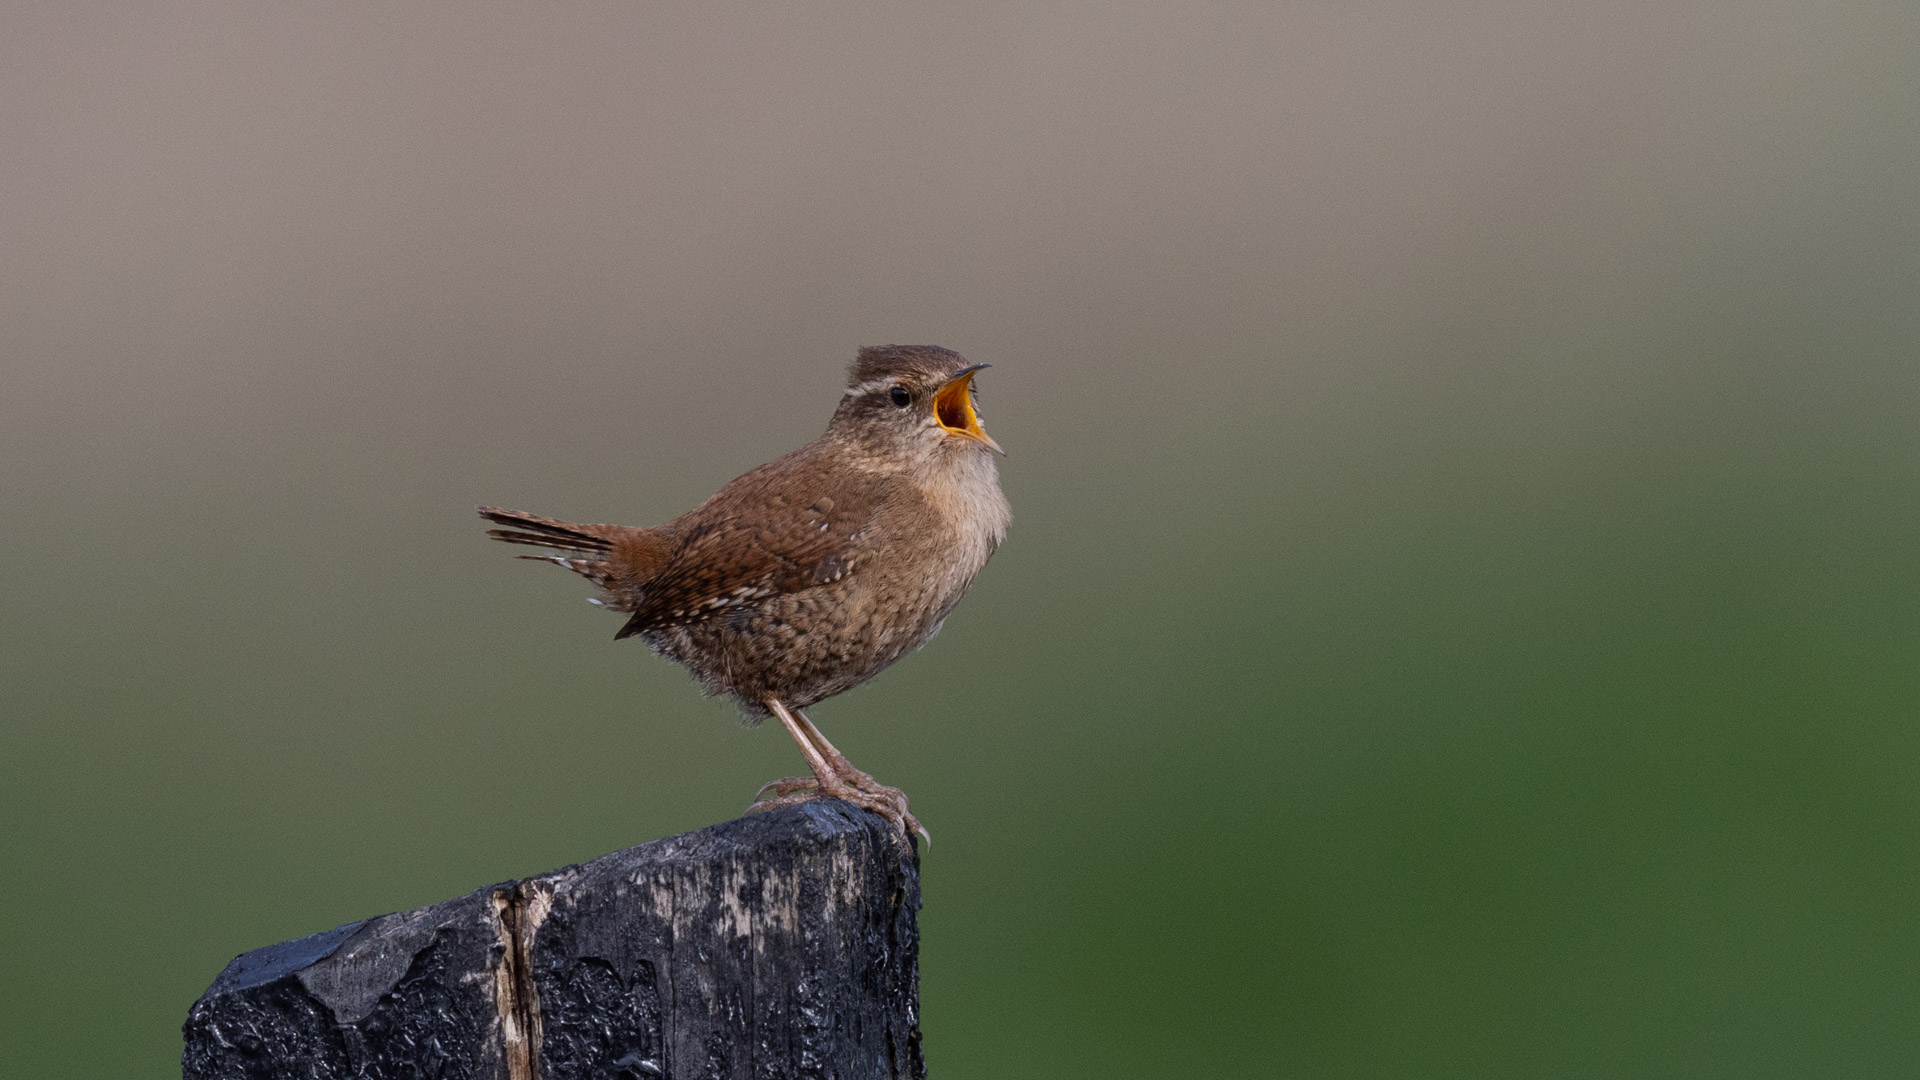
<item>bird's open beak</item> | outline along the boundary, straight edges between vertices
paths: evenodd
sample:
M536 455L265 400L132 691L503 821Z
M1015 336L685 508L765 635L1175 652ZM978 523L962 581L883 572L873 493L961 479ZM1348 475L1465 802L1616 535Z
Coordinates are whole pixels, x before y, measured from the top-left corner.
M990 365L982 363L970 366L954 373L934 395L934 412L937 422L950 435L974 439L1004 456L1005 452L985 431L973 406L970 382L976 373Z

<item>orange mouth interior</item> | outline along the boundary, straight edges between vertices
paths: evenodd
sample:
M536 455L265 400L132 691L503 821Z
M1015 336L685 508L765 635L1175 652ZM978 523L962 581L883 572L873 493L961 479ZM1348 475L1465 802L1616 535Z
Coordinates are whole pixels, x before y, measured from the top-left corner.
M971 400L970 384L973 376L969 373L947 384L936 393L934 403L934 414L941 426L953 434L979 438L985 434Z

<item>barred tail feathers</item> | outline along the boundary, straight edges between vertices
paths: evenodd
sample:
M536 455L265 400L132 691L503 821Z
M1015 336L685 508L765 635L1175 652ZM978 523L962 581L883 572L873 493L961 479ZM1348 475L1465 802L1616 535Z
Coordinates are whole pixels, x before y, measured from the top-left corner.
M667 541L653 530L602 524L580 524L494 507L480 507L479 512L485 519L514 528L488 530L488 535L503 542L549 549L556 554L518 556L523 559L551 562L583 576L601 588L608 598L602 606L629 612L641 599L645 585L664 558Z
M614 534L623 527L604 525L583 525L495 507L479 507L479 514L485 519L514 528L488 530L488 535L503 542L594 554L603 557L612 551Z

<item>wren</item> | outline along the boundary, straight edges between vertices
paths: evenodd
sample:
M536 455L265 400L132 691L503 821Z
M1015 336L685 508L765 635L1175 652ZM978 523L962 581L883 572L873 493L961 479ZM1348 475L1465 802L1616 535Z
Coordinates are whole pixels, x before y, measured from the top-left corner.
M554 551L524 558L550 561L592 580L604 594L594 602L628 616L616 639L639 636L657 653L681 664L713 695L729 695L753 724L775 716L799 746L813 774L765 784L749 809L760 810L820 797L838 798L878 813L902 828L926 835L899 789L882 785L850 763L807 718L804 709L865 682L932 637L1004 538L1011 518L993 455L1001 450L981 424L972 380L984 365L934 345L861 348L825 434L804 447L740 475L695 509L655 527L579 524L493 507L480 507L482 517L510 528L488 530L495 539Z

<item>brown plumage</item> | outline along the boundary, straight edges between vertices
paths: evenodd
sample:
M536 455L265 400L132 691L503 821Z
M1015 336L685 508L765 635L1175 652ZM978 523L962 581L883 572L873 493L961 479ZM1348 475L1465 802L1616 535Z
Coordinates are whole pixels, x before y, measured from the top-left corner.
M979 368L951 351L930 345L862 348L825 435L810 444L742 475L692 511L654 528L570 522L486 506L481 516L508 528L488 530L497 540L548 549L553 555L525 556L570 568L600 586L603 605L629 616L616 637L642 636L655 651L686 666L711 694L730 695L750 718L778 717L806 755L815 776L768 784L776 797L756 804L757 809L825 795L847 799L918 830L903 795L852 767L799 711L858 685L931 637L1006 534L1010 513L998 484L994 444L979 423L970 382Z

